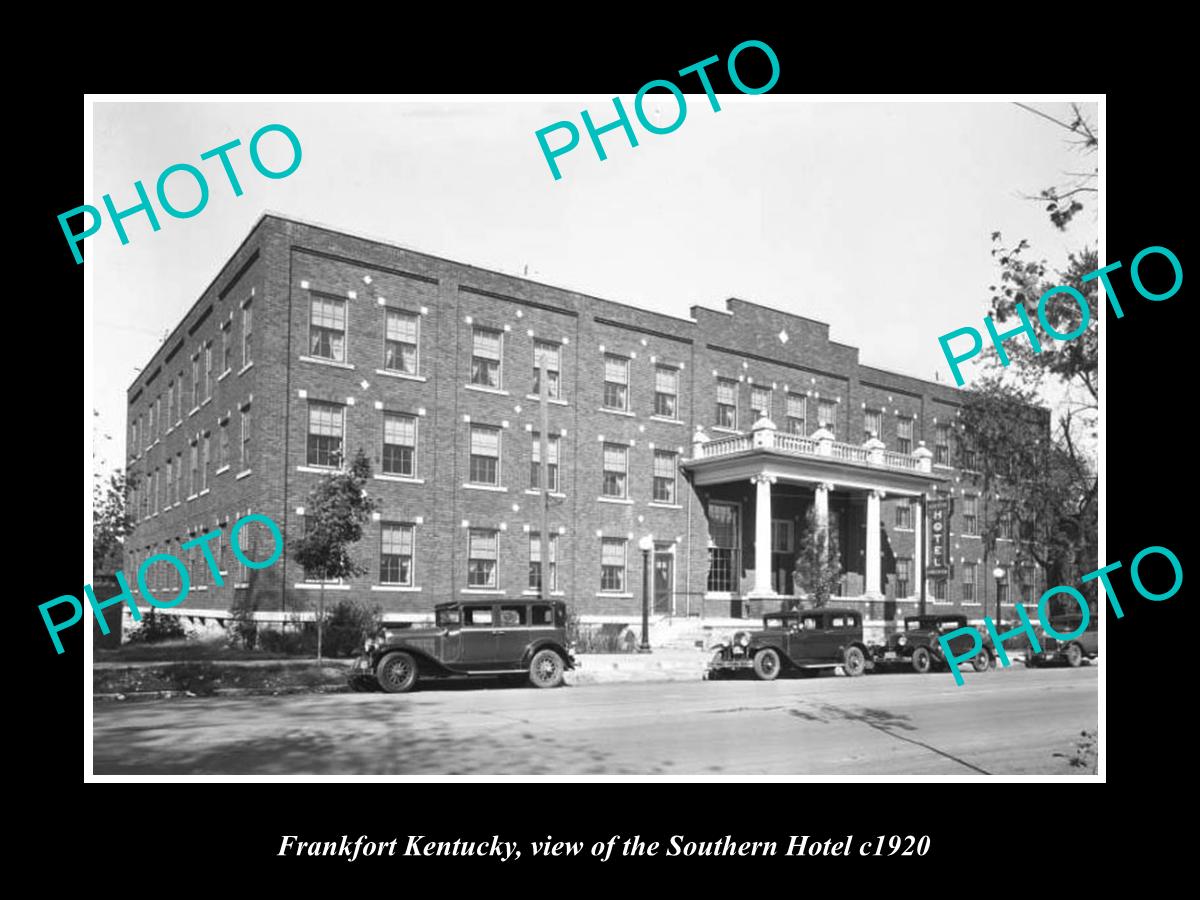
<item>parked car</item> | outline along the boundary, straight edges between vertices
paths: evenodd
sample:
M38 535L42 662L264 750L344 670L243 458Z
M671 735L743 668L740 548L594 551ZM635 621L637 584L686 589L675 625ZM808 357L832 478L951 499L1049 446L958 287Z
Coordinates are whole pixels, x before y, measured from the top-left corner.
M508 675L527 672L530 682L541 689L560 686L565 671L576 665L566 634L567 613L563 601L525 600L467 600L446 602L436 605L434 626L387 630L367 642L354 665L350 679L353 687L378 687L388 692L398 693L412 690L421 680L437 678Z
M939 637L944 634L969 625L966 615L956 614L910 616L905 618L903 631L890 636L886 645L873 647L873 661L880 667L898 664L909 664L916 672L924 674L936 669L945 669L947 665ZM981 650L970 660L975 671L985 671L993 666L995 653L989 637L986 633L980 632ZM951 639L950 644L956 656L965 653L971 648L971 635L964 634Z
M709 667L709 678L713 679L741 671L752 671L760 680L773 680L783 671L816 670L841 666L848 676L861 676L870 665L867 648L862 639L862 613L856 609L822 608L765 614L761 631L737 632L731 641L717 645Z
M1063 661L1072 667L1079 667L1085 659L1094 660L1098 655L1098 617L1094 612L1085 631L1077 637L1067 641L1060 640L1047 634L1039 622L1035 627L1035 632L1041 648L1041 653L1034 653L1031 647L1027 650L1026 665L1032 667ZM1050 622L1059 634L1070 634L1079 628L1081 615L1057 617Z

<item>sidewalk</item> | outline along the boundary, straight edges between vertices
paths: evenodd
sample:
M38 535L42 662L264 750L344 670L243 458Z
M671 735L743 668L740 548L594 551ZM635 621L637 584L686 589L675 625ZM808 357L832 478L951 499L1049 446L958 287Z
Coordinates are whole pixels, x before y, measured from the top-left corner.
M589 684L631 681L698 681L703 680L712 652L695 649L683 649L661 648L648 653L594 654L580 654L576 656L577 668L566 673L565 679L568 684Z

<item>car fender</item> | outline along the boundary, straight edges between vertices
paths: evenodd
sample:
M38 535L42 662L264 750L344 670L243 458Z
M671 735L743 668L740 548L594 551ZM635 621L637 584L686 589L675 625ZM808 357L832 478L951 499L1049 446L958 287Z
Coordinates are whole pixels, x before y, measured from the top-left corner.
M523 656L523 666L528 667L532 661L532 657L539 651L545 649L554 650L563 659L565 668L569 670L574 668L573 658L570 652L557 641L548 638L544 638L533 641L527 646Z
M419 674L435 673L440 674L448 674L452 671L443 663L420 649L400 644L377 649L371 656L371 670L373 674L380 660L389 653L396 652L406 652L417 662Z

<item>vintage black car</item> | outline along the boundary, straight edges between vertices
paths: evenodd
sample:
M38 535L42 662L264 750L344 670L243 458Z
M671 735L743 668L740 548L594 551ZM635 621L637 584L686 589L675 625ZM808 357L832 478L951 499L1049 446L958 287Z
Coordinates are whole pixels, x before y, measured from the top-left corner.
M561 685L565 671L576 666L566 634L567 609L561 600L456 600L436 605L434 626L386 630L366 643L349 676L353 687L378 687L393 694L411 690L420 680L434 678L509 675L526 672L532 684L543 689Z
M1035 632L1041 649L1041 653L1034 653L1031 646L1026 653L1026 666L1033 667L1061 661L1072 667L1079 667L1085 659L1094 660L1098 655L1098 616L1093 611L1086 629L1077 637L1065 641L1049 636L1039 622L1035 627ZM1077 615L1057 617L1050 622L1054 629L1060 634L1071 634L1079 628L1081 617Z
M773 680L783 671L816 670L841 666L848 676L861 676L870 664L867 648L862 639L862 614L857 609L820 608L765 614L761 631L737 632L729 643L717 644L709 668L709 679L751 669L760 680Z
M880 667L896 664L910 664L916 672L924 674L936 669L945 669L947 665L939 638L944 634L969 625L966 616L959 614L906 616L903 631L890 636L886 645L872 648L874 661ZM980 632L981 650L970 660L974 669L981 672L993 667L994 651L988 636ZM956 655L967 652L972 644L972 635L964 634L951 639L951 648Z

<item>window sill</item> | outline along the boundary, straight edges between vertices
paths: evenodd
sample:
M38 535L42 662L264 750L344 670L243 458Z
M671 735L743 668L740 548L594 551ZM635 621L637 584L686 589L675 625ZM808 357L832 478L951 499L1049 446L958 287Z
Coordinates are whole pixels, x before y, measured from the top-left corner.
M200 408L207 406L208 404L212 402L212 397L210 396L201 403Z
M230 470L231 467L228 465L224 465L216 470L215 475L219 475Z
M198 405L193 408L188 412L188 416L190 417L199 411L202 406Z
M348 370L355 370L355 365L330 359L314 357L306 355L300 355L299 358L302 361Z
M192 494L188 496L187 495L186 500L189 502L195 500L196 500L199 495L197 494Z
M370 590L374 592L421 592L422 588L418 586L384 585L371 585Z
M318 583L302 582L293 584L294 589L307 590L321 590L322 584ZM330 583L326 583L322 586L327 590L344 591L349 591L352 587L348 584Z
M210 489L208 488L204 488L206 489L201 490L197 496L202 497L210 493Z
M653 414L649 418L653 421L677 425L687 425L684 421L679 419Z
M950 465L941 463L933 463L933 468L938 469L942 469L952 471L954 467Z
M488 386L471 384L467 384L463 386L465 390L502 396L510 396L509 391L498 388L493 388Z
M631 599L634 597L634 593L622 592L608 592L602 591L595 594L596 598L606 598Z
M565 499L567 494L555 491L551 491L549 495L550 497L558 499ZM542 492L540 489L527 489L523 492L527 495L536 496L540 496Z
M238 372L239 377L253 367L254 363L252 360L243 366Z
M232 373L232 368L228 368L218 375L216 380L219 382L223 380Z
M684 507L680 504L668 503L657 501L650 501L647 505L654 508L680 510Z
M634 500L627 498L615 498L602 496L597 498L598 502L621 505L634 505Z
M543 596L538 589L527 589L522 591L522 596L537 597ZM549 596L554 597L558 597L565 596L565 592L560 590L553 590L549 592Z
M379 375L405 380L420 382L426 382L428 378L419 375L384 369L376 369L375 373Z
M997 537L997 541L1013 542L1014 538L1004 537Z
M482 484L462 483L462 489L495 492L508 492L508 488L503 486L488 485Z
M598 411L605 413L632 418L636 418L636 414L630 411L614 409L613 408L599 407Z
M420 484L424 484L426 480L416 477L404 476L387 473L380 473L371 476L376 480L401 483Z
M704 593L703 598L705 600L731 600L735 598L735 594L732 592L708 592Z
M734 428L729 428L722 426L717 426L715 425L710 427L712 431L732 435L739 435L743 433Z
M176 508L180 506L181 505L181 501L180 500L176 500L173 505L172 508Z
M326 467L303 465L301 466L296 466L296 471L305 473L318 474L336 473L345 471L339 467Z
M248 589L250 586L248 582L238 582L233 585L234 589Z
M497 589L468 588L464 589L460 589L460 594L481 595L504 596L507 593L503 590Z
M558 398L549 397L547 401L551 404L562 406L564 407L569 406L569 402ZM526 400L533 402L540 402L540 396L536 394L526 394Z
M910 527L894 526L893 530L897 532L911 533L914 529Z
M953 604L953 602L948 600L940 600L933 598L929 598L929 602L934 605L948 606Z
M239 480L252 474L252 469L246 469L235 476L235 480Z
M957 537L962 538L966 538L978 540L982 537L978 534L966 532L958 533Z
M191 590L198 591L207 591L209 586L206 584L195 584L191 586Z

